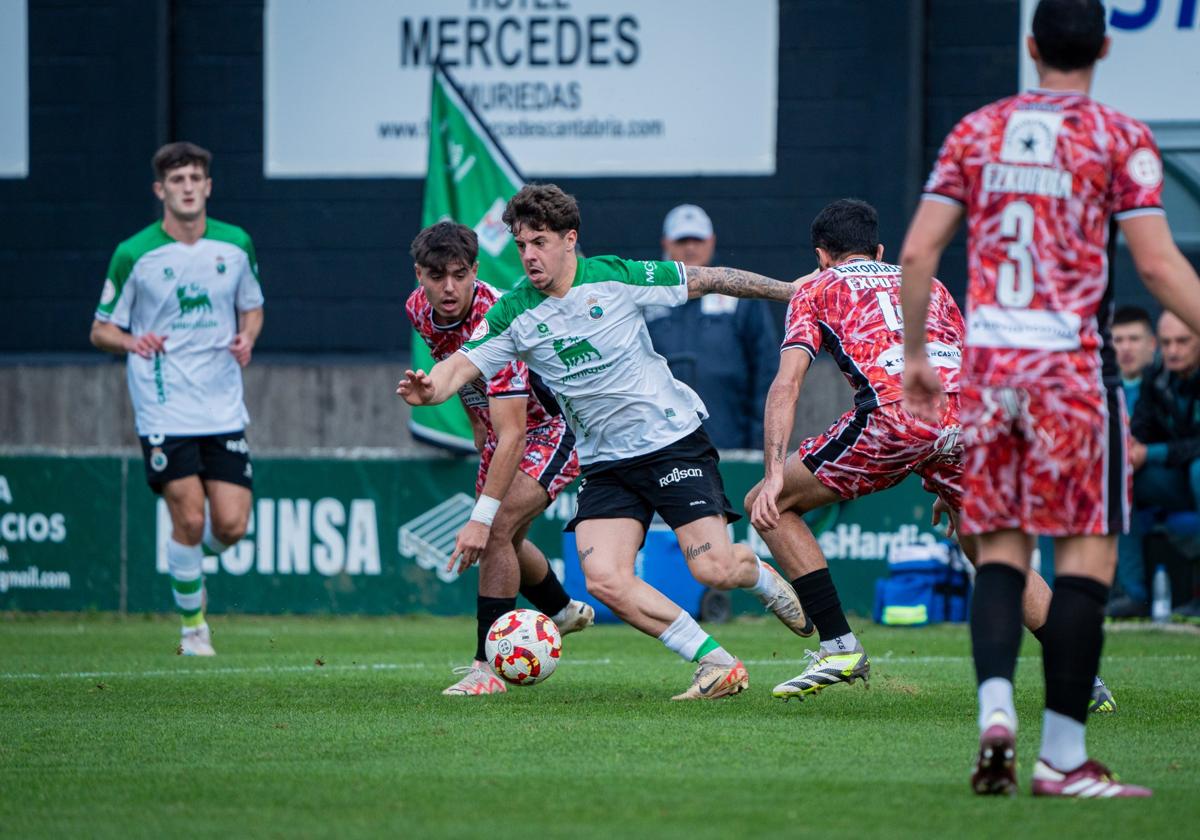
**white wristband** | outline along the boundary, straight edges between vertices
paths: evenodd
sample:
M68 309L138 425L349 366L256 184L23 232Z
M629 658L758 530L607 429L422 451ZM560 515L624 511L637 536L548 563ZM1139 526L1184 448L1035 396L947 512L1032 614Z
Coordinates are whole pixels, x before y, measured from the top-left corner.
M501 503L500 500L481 494L476 503L471 514L470 519L486 525L490 527L493 522Z

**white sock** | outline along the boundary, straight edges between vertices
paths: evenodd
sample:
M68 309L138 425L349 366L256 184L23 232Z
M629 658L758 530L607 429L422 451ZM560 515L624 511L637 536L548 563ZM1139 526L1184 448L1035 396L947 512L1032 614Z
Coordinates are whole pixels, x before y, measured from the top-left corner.
M698 662L726 667L733 665L737 661L735 657L722 647L719 647L701 657Z
M756 558L758 565L758 575L757 582L747 590L761 599L769 599L779 591L780 585L780 578L773 574L763 560Z
M182 544L171 538L168 542L167 550L168 568L172 583L172 591L177 609L185 615L193 614L200 610L203 597L202 586L196 585L201 577L201 564L204 556L200 545L190 546Z
M212 532L211 519L207 507L205 513L204 529L202 540L202 545L214 554L219 555L226 551L230 546L223 543L216 539Z
M693 661L700 648L708 638L708 635L686 611L681 611L679 615L658 638L669 649L688 661Z
M823 653L841 653L854 650L858 643L854 633L852 632L827 640L822 640L820 646Z
M998 712L1004 714L1015 732L1017 718L1013 701L1013 685L1011 681L1000 677L995 677L984 680L978 687L979 709L979 724L981 732L987 728L991 721L991 717Z
M1094 679L1093 688L1098 687L1104 685L1101 679L1098 674Z
M1078 767L1087 760L1085 737L1085 725L1069 717L1046 709L1044 715L1042 745L1039 757L1057 770L1068 772Z

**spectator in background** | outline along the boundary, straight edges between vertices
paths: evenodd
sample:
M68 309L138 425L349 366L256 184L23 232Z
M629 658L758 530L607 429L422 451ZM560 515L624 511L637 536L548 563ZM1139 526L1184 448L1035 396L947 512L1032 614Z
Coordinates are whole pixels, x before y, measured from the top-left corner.
M660 306L646 307L644 314L655 351L666 358L672 374L697 392L711 413L703 425L718 449L760 449L763 442L763 405L778 364L779 328L767 302L711 293L675 308ZM662 244L665 259L695 266L710 266L716 243L712 221L702 208L686 203L671 210L664 220Z
M1116 310L1112 322L1111 333L1121 377L1127 411L1132 416L1140 395L1144 372L1154 361L1157 346L1151 317L1147 311L1138 306L1122 306ZM1110 601L1109 613L1113 618L1139 617L1149 615L1149 603L1143 556L1143 543L1148 524L1142 521L1146 517L1137 511L1132 515L1130 532L1118 535L1118 564L1115 578L1121 592Z
M1158 338L1162 359L1161 363L1146 371L1131 425L1134 440L1130 449L1134 470L1134 505L1136 509L1155 508L1168 512L1200 510L1200 337L1171 312L1165 312L1158 321ZM1114 602L1108 613L1115 617L1126 604ZM1193 602L1184 612L1192 613L1197 605ZM1145 525L1141 517L1134 525Z

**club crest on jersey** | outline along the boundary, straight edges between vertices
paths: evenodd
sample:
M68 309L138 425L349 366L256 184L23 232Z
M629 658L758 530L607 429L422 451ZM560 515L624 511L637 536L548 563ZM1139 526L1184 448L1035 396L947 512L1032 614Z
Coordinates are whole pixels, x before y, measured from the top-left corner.
M469 339L471 341L477 341L482 339L488 335L489 331L489 325L486 318L481 320L473 330Z
M157 472L161 472L165 470L168 464L168 458L161 448L155 448L151 450L150 465L153 470Z
M586 301L588 308L588 316L593 320L598 320L603 316L604 312L599 303L598 299L592 295Z
M1010 163L1049 164L1054 162L1058 136L1063 120L1063 114L1058 112L1036 111L1016 111L1007 120L1000 156L1001 161Z
M226 270L226 265L222 255L218 255L216 258L216 270L218 274L224 274Z
M172 267L164 267L163 272L163 278L166 280L171 280L175 279L175 274Z
M1152 189L1160 185L1163 179L1163 168L1159 157L1150 148L1142 148L1132 154L1129 158L1126 165L1128 174L1134 182L1147 189Z

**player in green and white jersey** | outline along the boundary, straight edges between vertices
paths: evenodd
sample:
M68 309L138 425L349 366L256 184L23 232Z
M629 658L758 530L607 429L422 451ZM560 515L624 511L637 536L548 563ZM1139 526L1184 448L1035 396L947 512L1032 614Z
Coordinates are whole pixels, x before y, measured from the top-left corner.
M711 699L734 694L749 686L744 665L710 638L689 614L635 575L635 557L656 511L674 529L692 574L704 585L718 589L748 588L794 632L806 636L813 631L791 586L746 546L731 544L726 523L738 519L725 496L715 450L700 424L707 411L697 394L671 376L666 360L654 351L641 311L649 305L678 305L708 292L787 301L795 286L732 268L685 267L681 263L625 260L615 257L580 258L574 253L581 218L575 200L554 185L528 185L509 201L503 216L518 245L528 278L496 302L463 349L424 372L407 371L396 391L411 404L437 404L453 396L461 386L479 376L489 378L513 358L520 358L553 390L574 432L583 475L577 515L567 527L574 530L589 591L626 621L698 666L691 686L674 699Z
M244 429L249 419L243 400L242 367L247 365L263 323L263 299L253 244L243 229L206 217L206 202L211 192L210 153L188 142L164 145L154 156L154 191L163 204L163 218L121 243L113 254L91 331L91 342L102 350L127 356L127 379L150 487L165 498L173 525L167 551L174 601L183 621L181 653L212 656L214 652L203 611L205 599L201 569L204 549L219 554L245 535L251 504L252 470Z

